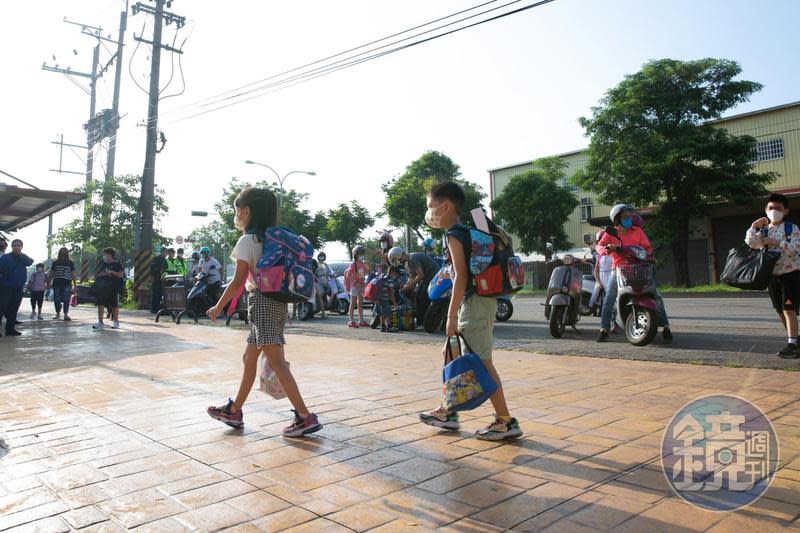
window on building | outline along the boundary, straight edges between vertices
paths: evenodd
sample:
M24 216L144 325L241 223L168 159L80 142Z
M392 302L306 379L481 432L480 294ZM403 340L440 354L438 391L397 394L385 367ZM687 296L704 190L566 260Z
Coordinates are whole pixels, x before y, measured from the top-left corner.
M565 188L573 192L578 192L579 188L571 183L567 178L562 178L560 181L560 185Z
M588 197L583 197L580 199L581 217L581 221L585 222L589 221L592 217L592 208L591 199Z
M761 162L775 160L784 158L784 145L782 137L759 142L756 144L756 156L752 162Z

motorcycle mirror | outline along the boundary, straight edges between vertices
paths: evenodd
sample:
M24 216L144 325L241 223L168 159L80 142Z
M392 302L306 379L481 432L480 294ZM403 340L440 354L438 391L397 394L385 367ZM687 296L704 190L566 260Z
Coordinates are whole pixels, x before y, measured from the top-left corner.
M554 251L553 246L553 244L549 242L546 243L546 248L551 251Z

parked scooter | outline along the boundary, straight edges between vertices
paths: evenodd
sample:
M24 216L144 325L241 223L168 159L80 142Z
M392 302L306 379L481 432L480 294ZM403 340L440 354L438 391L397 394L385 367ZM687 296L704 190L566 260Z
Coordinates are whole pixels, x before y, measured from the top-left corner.
M187 296L187 309L190 313L190 316L200 317L205 315L206 311L216 303L211 300L208 288L207 273L201 272L194 277L194 284Z
M561 338L567 326L571 326L574 330L582 315L581 306L584 278L580 265L591 264L590 260L577 258L569 253L560 258L555 252L551 243L547 243L547 248L554 254L549 264L554 267L550 277L547 294L545 300L545 317L548 321L550 334L555 338Z
M331 277L328 284L330 293L333 296L326 299L322 296L322 305L316 296L316 291L314 297L306 301L297 304L297 310L298 318L302 321L310 320L313 316L321 311L321 306L325 306L325 311L334 311L343 316L348 314L350 303L350 296L344 289L343 282L338 278Z
M616 270L616 275L618 290L616 303L618 312L624 325L625 334L629 342L636 346L643 346L649 344L656 336L658 329L658 309L656 300L657 290L652 273L652 257L649 257L645 249L638 246L624 246L618 251L628 259L629 263L619 266ZM609 225L605 231L612 235L617 236L616 229Z

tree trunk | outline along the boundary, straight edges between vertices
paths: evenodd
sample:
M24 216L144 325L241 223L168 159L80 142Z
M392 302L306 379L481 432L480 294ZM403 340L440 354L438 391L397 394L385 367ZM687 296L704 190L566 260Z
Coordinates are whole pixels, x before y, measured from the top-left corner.
M688 243L689 239L689 216L682 216L677 222L677 233L671 247L673 255L673 260L676 282L676 286L683 287L689 287L691 283L689 273Z

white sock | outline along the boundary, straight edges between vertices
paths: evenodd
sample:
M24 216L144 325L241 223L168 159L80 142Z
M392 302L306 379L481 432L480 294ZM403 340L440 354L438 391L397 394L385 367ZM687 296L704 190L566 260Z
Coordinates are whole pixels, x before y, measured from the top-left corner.
M797 337L789 337L788 339L788 343L791 344L798 344L798 340Z

